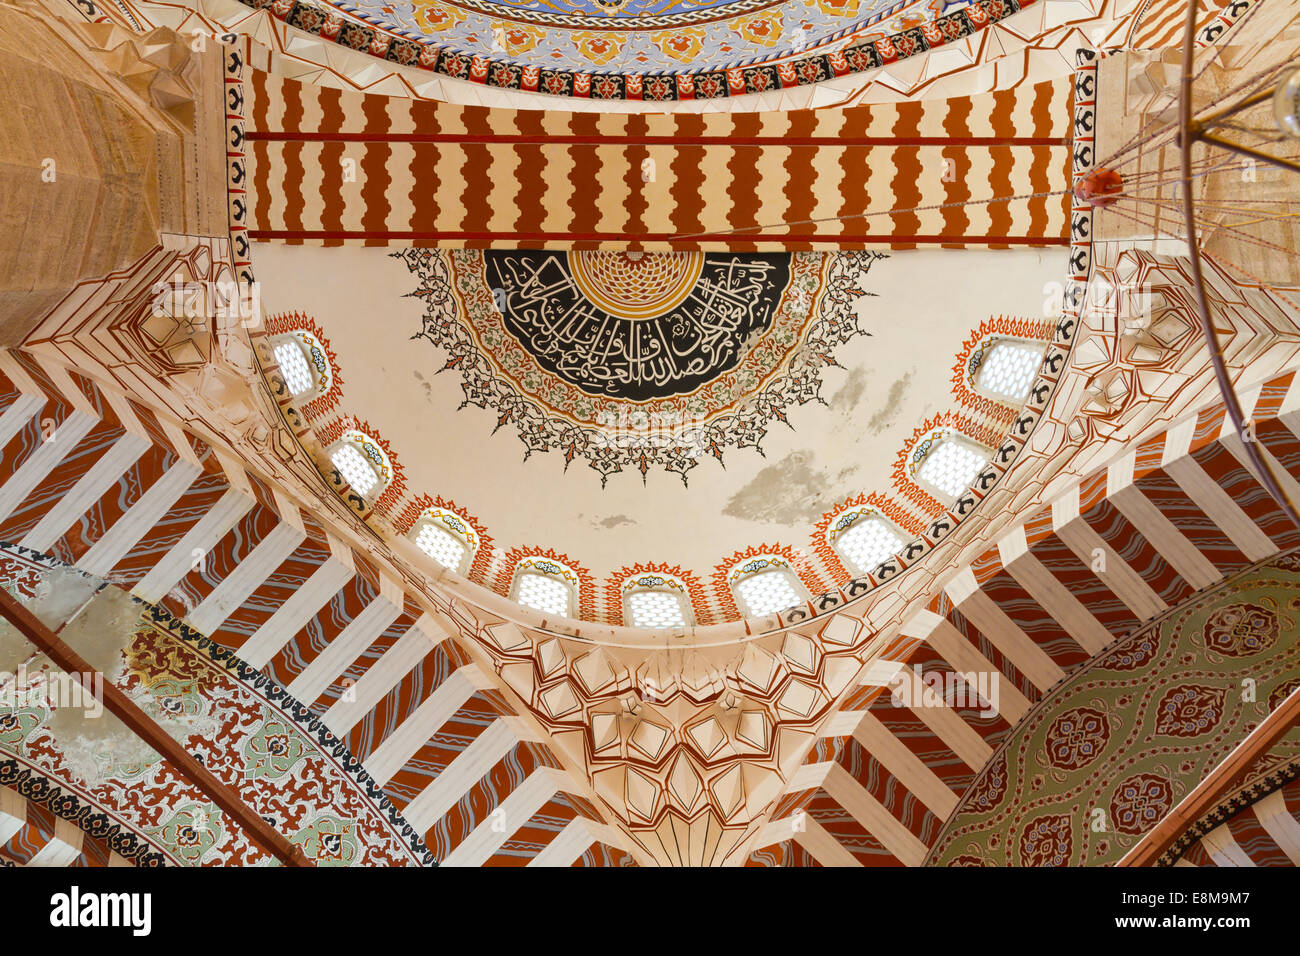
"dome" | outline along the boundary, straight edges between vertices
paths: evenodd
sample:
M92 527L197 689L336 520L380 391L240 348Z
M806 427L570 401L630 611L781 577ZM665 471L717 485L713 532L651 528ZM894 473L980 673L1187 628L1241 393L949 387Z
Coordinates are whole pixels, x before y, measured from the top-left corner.
M1061 867L1296 864L1300 708L1300 241L1294 185L1300 161L1284 109L1300 44L1300 0L1123 3L626 0L438 0L353 6L312 0L86 0L0 4L0 63L18 104L1 116L6 205L16 226L0 236L0 867L282 867L278 894L308 892L293 868L470 866ZM60 877L52 923L83 913L140 920L139 898L72 887ZM1006 902L994 882L956 878L971 909ZM1013 922L1022 937L1057 910L1030 904Z

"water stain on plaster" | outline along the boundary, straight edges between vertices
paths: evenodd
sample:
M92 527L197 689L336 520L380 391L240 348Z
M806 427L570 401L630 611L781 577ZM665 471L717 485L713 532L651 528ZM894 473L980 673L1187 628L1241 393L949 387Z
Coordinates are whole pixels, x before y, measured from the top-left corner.
M825 471L815 466L815 454L809 450L793 452L781 461L762 469L754 478L731 497L721 512L727 516L760 522L796 526L801 522L818 520L825 511L833 481Z
M430 382L424 379L420 372L414 371L413 373L414 377L423 389L427 400L432 400L432 386Z
M139 633L144 607L127 593L113 586L100 589L101 581L67 568L48 569L26 605L108 683L120 685L126 669L139 670L137 658L146 657L158 672L154 632ZM146 742L106 709L57 705L47 712L43 725L55 742L62 760L75 779L88 786L96 786L112 778L135 778L162 759ZM48 682L61 673L51 660L9 627L0 625L0 670L13 671L23 662L30 680L43 672ZM138 684L127 693L148 710L156 722L172 736L183 741L193 734L216 731L204 715L174 716L149 707L152 698ZM197 684L192 673L162 673L177 683Z
M856 407L866 389L867 379L867 372L862 367L855 367L849 373L845 382L832 396L829 403L831 407L843 411L850 411Z
M896 417L909 388L914 375L914 371L910 371L891 385L882 408L873 415L865 424L864 431L874 435L878 435L891 425Z

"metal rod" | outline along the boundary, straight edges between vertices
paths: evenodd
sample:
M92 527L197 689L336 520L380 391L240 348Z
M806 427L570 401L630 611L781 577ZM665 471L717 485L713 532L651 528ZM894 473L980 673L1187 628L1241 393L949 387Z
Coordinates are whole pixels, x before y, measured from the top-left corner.
M1300 172L1300 163L1273 156L1269 154L1221 139L1207 134L1202 133L1193 137L1198 140L1238 154L1244 155L1291 171Z
M1228 414L1261 483L1294 525L1300 528L1300 518L1259 453L1255 436L1249 432L1237 397L1229 377L1210 314L1197 236L1193 191L1192 152L1197 130L1193 115L1192 100L1194 42L1199 0L1191 0L1188 6L1183 48L1183 66L1180 95L1180 120L1181 134L1179 138L1183 208L1187 233L1187 244L1199 320L1221 396Z
M178 742L114 685L100 681L104 706L165 759L184 777L241 826L255 843L289 866L311 866L300 848L293 844L242 801L235 791L219 780ZM79 682L88 695L96 692L89 677L95 671L87 662L5 589L0 588L0 616L6 619L27 639L53 660L56 665Z
M1244 110L1269 100L1274 96L1276 88L1275 86L1248 97L1236 104L1219 111L1199 121L1198 128L1203 129L1219 125L1222 121Z

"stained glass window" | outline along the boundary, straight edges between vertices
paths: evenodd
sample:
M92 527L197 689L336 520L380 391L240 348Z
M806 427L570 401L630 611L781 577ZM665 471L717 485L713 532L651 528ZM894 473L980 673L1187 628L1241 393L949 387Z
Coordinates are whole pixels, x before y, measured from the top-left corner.
M459 571L467 551L465 544L444 528L431 520L422 526L416 538L417 546L444 567L454 571Z
M333 370L325 348L319 339L309 331L298 329L279 336L274 341L273 352L275 361L290 392L294 397L322 395L330 390L333 380Z
M762 616L789 608L802 603L802 598L791 582L789 570L782 569L774 569L742 577L737 584L737 588L750 616Z
M633 625L638 627L653 628L678 627L687 626L679 594L667 591L638 590L628 593L628 604Z
M286 340L275 346L274 355L279 368L292 395L296 396L306 393L313 388L314 380L301 347L292 340Z
M1026 343L1005 340L997 342L986 349L978 368L976 383L979 388L997 396L1019 402L1026 398L1042 363L1043 357L1042 349Z
M519 576L517 588L517 600L521 604L542 612L562 616L569 616L570 590L564 583L552 577L534 572L525 572Z
M886 520L874 515L863 515L855 520L850 527L835 539L834 546L841 555L848 559L852 570L863 575L870 573L884 561L902 548L904 540Z
M362 496L369 494L379 482L379 477L374 468L354 445L346 442L338 446L330 456L332 462L349 486Z
M922 481L951 498L956 498L967 489L986 463L986 459L973 448L963 442L951 439L940 440L929 452L920 466L918 476Z

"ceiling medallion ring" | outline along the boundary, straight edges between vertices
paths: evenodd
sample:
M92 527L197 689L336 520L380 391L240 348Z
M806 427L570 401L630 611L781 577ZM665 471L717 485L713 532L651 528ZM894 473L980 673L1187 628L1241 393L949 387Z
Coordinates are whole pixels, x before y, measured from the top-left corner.
M617 318L646 319L658 317L675 309L691 294L699 280L704 263L704 252L658 253L587 251L567 252L567 264L577 289L590 301Z
M664 386L663 395L637 399L626 388L620 396L601 394L600 388L582 389L583 379L559 357L565 376L543 366L526 344L545 350L549 342L528 343L530 328L509 328L503 312L509 312L510 296L500 282L513 280L487 276L484 252L461 250L449 252L450 279L447 293L455 299L454 313L468 320L460 323L475 353L483 357L492 374L539 406L549 415L581 430L638 421L654 421L660 426L693 422L704 416L731 410L767 385L785 366L778 360L802 334L810 313L809 303L818 300L825 283L823 262L810 254L797 257L772 323L756 330L757 340L737 365L692 390ZM635 332L630 321L616 319L597 332L607 337L625 337ZM646 339L675 325L671 320L641 337ZM438 281L422 294L437 295ZM570 299L582 292L568 287ZM559 254L533 253L554 258ZM571 276L560 281L573 285ZM528 287L516 283L521 292Z
M450 6L499 19L526 24L600 30L641 31L711 23L760 12L781 5L788 0L726 0L716 3L696 2L693 9L670 11L677 4L669 0L594 0L585 4L580 0L567 0L572 12L551 12L530 6L493 0L441 0ZM366 22L376 22L382 26L392 24L368 13L365 3L333 2L333 6ZM889 14L881 12L852 22L839 30L859 29L876 22ZM626 10L635 3L637 10Z
M489 251L452 260L480 270L483 286L491 289L491 311L473 308L467 299L465 314L500 371L552 411L583 424L610 424L636 404L643 413L660 413L660 425L684 425L717 413L721 401L738 400L760 388L762 367L777 364L810 316L812 299L821 282L821 260L808 260L797 270L789 253L606 253L595 259L556 252ZM788 332L774 348L771 338L778 328ZM571 268L581 262L586 274L580 279ZM735 369L745 373L739 382L730 373Z
M835 32L818 42L845 40L841 50L816 53L785 63L791 51L730 64L683 72L676 68L592 73L586 68L578 70L499 60L433 42L423 33L388 25L390 20L345 5L317 4L319 0L293 0L284 5L267 0L238 0L254 10L264 10L291 26L355 50L368 51L380 58L452 78L520 91L605 100L670 101L739 96L813 84L848 74L859 74L963 39L1042 0L968 0L969 6L877 39L853 30ZM350 18L338 25L340 11Z
M631 469L645 476L659 467L682 478L706 455L722 462L727 448L758 449L772 419L788 423L787 408L820 400L821 374L837 346L864 332L854 306L867 293L861 283L873 263L887 255L877 252L844 252L830 258L818 253L712 254L702 255L701 278L676 310L649 320L612 317L580 292L563 253L406 250L392 254L403 259L419 283L412 295L427 302L421 328L412 338L424 338L447 353L443 370L454 369L462 376L463 408L471 405L496 412L497 426L516 427L528 457L535 451L558 450L567 466L580 458L601 476L602 488L610 475ZM620 376L608 375L611 358L624 367Z

